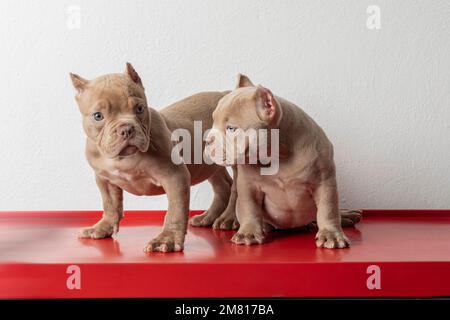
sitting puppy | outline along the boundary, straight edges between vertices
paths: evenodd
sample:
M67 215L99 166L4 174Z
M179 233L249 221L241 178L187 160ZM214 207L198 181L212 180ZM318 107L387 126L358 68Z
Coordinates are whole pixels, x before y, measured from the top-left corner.
M204 131L212 126L212 113L218 102L225 94L221 92L207 92L194 95L178 102L158 112L148 106L141 79L132 66L127 64L124 74L110 74L88 81L75 74L70 74L73 84L77 91L76 99L83 118L83 126L87 136L86 153L88 162L94 170L97 184L102 197L104 213L102 219L93 226L82 230L80 236L95 239L109 237L119 230L119 224L123 216L123 190L136 195L157 195L166 193L168 198L168 208L162 232L145 247L144 252L155 251L167 252L183 250L189 210L190 186L207 179L212 185L215 195L207 215L212 221L228 209L234 212L234 201L229 204L232 181L225 168L215 165L200 164L186 165L177 165L172 162L171 155L173 145L170 132L181 127L193 133L194 121L202 121Z
M271 91L261 86L256 87L245 75L239 75L237 89L222 98L213 114L213 128L207 136L205 152L215 163L224 164L224 154L231 150L236 150L228 163L237 167L237 201L236 214L240 227L231 240L237 244L259 244L264 242L267 231L273 228L281 229L302 227L316 220L318 228L316 243L317 247L334 248L344 248L350 245L340 225L352 225L360 220L360 211L338 211L338 195L332 145L321 128L303 111L292 103L273 95ZM279 129L279 166L276 174L262 175L260 171L264 166L259 159L253 164L238 162L238 157L242 156L248 161L251 150L247 133L250 128L254 130L265 129ZM244 142L242 147L236 144L239 140ZM274 143L269 139L267 145Z

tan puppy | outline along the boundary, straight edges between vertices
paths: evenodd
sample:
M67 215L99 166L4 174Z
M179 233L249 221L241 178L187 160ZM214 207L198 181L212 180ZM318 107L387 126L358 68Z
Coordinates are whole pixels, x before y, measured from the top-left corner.
M342 248L349 246L349 242L341 227L341 214L343 225L352 225L360 219L360 211L338 211L338 195L332 145L321 128L303 111L292 103L273 95L271 91L261 86L255 87L246 76L239 75L237 89L222 98L213 114L215 133L210 132L207 138L207 146L205 151L218 165L223 163L224 145L237 150L230 163L237 166L237 216L240 226L238 231L231 240L238 244L252 244L264 242L267 231L274 227L280 229L301 227L317 220L318 230L316 241L317 247ZM248 129L279 129L279 168L274 174L262 175L261 168L266 167L259 162L252 164L237 164L239 152L243 153L245 159L249 160L249 139L244 139L244 147L237 147L238 136L247 136ZM225 141L218 146L217 137ZM270 140L266 143L270 145L274 141ZM216 147L221 151L218 155Z
M226 211L230 197L232 181L225 168L214 165L199 164L189 165L175 165L171 159L171 152L174 144L171 140L171 133L174 129L183 128L192 132L194 120L202 121L204 131L212 126L212 113L218 102L225 94L221 92L209 92L197 94L180 101L158 112L148 106L141 79L132 66L128 63L124 74L109 74L89 81L71 73L72 83L77 91L76 99L83 118L83 126L87 136L86 153L87 160L95 172L96 181L102 196L104 212L102 219L93 226L82 230L80 236L95 239L109 237L119 230L119 223L123 217L122 190L137 195L157 195L166 193L168 198L168 208L162 232L145 247L145 252L154 251L170 252L182 250L188 221L190 186L207 179L212 185L214 192L214 200L206 214L212 222L197 216L196 220L198 225L211 223L221 214ZM235 203L230 203L228 211L234 211Z

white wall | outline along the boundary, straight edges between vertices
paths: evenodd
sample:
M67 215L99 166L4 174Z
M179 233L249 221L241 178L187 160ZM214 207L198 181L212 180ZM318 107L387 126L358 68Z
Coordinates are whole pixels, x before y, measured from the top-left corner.
M411 1L358 0L332 1L237 1L117 1L23 1L1 0L0 5L0 153L0 210L96 209L101 206L91 170L84 159L84 137L68 74L71 70L89 78L105 73L123 71L126 60L132 62L144 81L151 106L159 108L188 95L203 90L223 90L233 88L236 72L246 72L255 82L269 86L275 93L300 105L322 125L335 145L341 198L344 207L383 208L450 208L450 0ZM127 209L157 209L166 207L166 197L140 198L128 195L126 202ZM205 208L211 197L210 187L205 183L193 189L192 208ZM381 30L369 30L366 26L368 5L378 5L381 10ZM67 27L69 5L79 6L81 14L80 30Z

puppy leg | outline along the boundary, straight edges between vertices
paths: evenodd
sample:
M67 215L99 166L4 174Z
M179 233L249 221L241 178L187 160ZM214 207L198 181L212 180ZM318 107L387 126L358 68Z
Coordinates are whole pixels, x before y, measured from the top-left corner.
M123 217L123 190L96 176L96 183L101 193L104 213L101 220L97 222L94 226L83 229L79 234L79 237L84 238L100 239L101 238L111 237L115 233L119 232L119 225L120 221Z
M239 223L236 216L236 203L238 195L237 194L237 188L236 184L237 180L237 170L236 166L233 166L233 183L231 187L231 193L228 204L225 210L214 222L213 227L214 229L229 230L237 230L239 227Z
M189 211L190 187L190 176L189 172L185 166L181 167L172 167L170 173L161 183L167 195L168 201L168 209L165 218L162 232L156 237L150 241L144 249L144 252L169 252L182 251L184 248L184 242L187 228Z
M316 243L317 247L322 247L331 249L336 248L344 248L349 246L350 242L342 230L341 223L341 216L338 207L338 199L337 186L335 176L325 181L321 182L314 192L314 198L317 208L317 218L318 232L316 236Z
M362 217L362 210L358 210L354 209L350 210L346 209L341 209L339 210L341 217L341 226L344 228L353 227L358 223L359 223ZM306 227L311 230L315 229L317 225L317 221L314 221L309 224L304 227Z
M240 225L239 229L236 234L230 240L236 244L246 244L244 245L260 244L264 242L265 240L264 224L262 212L262 208L263 194L247 185L243 182L241 186L238 178L237 191L238 189L237 210L237 215Z
M227 171L225 167L221 167L207 180L211 183L214 193L214 198L211 207L202 214L197 215L193 216L190 220L190 225L200 227L205 227L213 225L214 221L225 211L229 202L231 186L233 182Z

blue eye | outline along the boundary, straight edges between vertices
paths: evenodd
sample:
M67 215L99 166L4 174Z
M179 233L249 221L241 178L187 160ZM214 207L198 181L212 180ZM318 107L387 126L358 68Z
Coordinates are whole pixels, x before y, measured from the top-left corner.
M100 121L104 119L102 118L104 118L102 113L100 112L94 112L96 113L92 113L94 114L92 115L95 121Z
M136 114L140 114L144 113L145 109L145 107L141 105L138 105L136 108Z
M227 125L226 130L229 132L235 132L237 129L237 127L229 125Z

